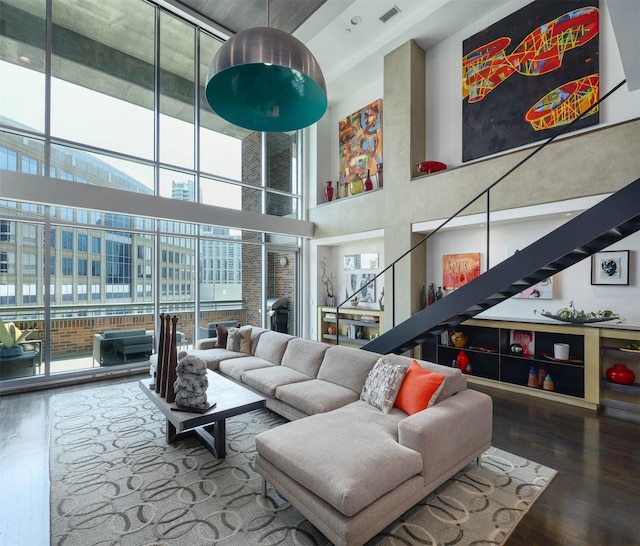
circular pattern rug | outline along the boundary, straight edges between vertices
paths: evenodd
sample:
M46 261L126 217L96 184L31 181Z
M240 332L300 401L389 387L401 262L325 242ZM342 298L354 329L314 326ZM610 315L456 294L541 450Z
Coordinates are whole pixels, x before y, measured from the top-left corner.
M330 545L329 541L271 487L262 498L260 476L254 471L255 433L281 425L286 420L268 410L259 410L227 420L227 458L218 461L194 438L168 445L165 439L165 419L140 390L136 382L103 387L79 388L76 392L56 394L52 399L50 471L51 479L51 544L58 546L190 546L220 544L236 546L263 545ZM472 463L371 540L368 545L437 545L502 544L524 514L556 474L554 470L492 447L483 456L480 468Z

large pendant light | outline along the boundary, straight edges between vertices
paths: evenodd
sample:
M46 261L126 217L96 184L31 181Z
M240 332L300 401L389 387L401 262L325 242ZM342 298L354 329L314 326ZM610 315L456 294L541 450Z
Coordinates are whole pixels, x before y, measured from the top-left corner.
M325 113L327 106L326 86L322 72L314 56L301 42L286 32L271 27L257 27L242 31L231 38L219 49L212 61L207 75L206 94L207 101L216 114L234 124L251 130L269 132L281 132L301 129L318 121ZM267 25L269 19L267 2Z

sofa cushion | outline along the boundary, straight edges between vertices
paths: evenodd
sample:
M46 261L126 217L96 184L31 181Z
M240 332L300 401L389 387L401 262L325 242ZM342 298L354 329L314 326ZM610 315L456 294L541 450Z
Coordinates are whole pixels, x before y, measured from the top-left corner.
M230 351L239 352L247 354L250 354L251 350L251 336L252 328L249 326L244 326L240 328L230 328L228 331L226 349Z
M361 394L361 400L362 400L381 410L385 413L389 413L393 407L407 369L404 365L393 364L382 357L380 357L368 375Z
M269 367L277 365L258 357L243 355L239 358L235 358L220 361L218 368L220 372L240 382L242 381L242 376L246 371Z
M400 409L411 415L423 410L433 405L437 400L438 396L444 387L445 375L422 368L416 361L413 361L406 373L399 390L395 404Z
M183 352L186 354L196 356L204 361L209 369L213 371L217 371L219 367L219 363L224 360L234 359L247 356L243 353L228 351L224 348L215 348L213 349L207 349L203 350L199 349L189 349L185 351L180 351L179 356Z
M462 373L460 369L453 368L422 360L414 359L410 357L393 354L386 354L385 357L388 361L398 364L405 364L408 368L414 360L423 368L435 372L445 374L445 379L443 388L438 397L438 402L442 401L459 392L465 389L467 384L466 378Z
M280 386L310 380L310 377L296 370L283 366L272 366L250 370L243 372L241 378L242 382L253 389L270 397L275 398L276 389Z
M287 334L269 330L267 330L260 337L253 354L274 364L280 365L288 343L295 337Z
M216 333L216 337L215 348L226 348L228 337L228 332L227 327L221 324L217 324L215 327Z
M340 346L331 346L325 353L322 363L318 372L317 378L337 384L350 389L358 394L358 399L361 392L368 374L375 364L380 355L359 349Z
M284 385L276 388L276 398L309 416L318 413L327 412L358 400L359 394L347 388L328 381L313 379L312 380Z
M294 338L289 341L284 354L282 358L281 365L291 368L308 376L311 378L315 378L321 365L325 353L329 347L327 344L301 338Z
M352 516L422 471L423 457L415 451L399 444L393 434L386 433L379 421L371 419L373 413L390 421L392 430L397 430L397 416L384 414L372 408L368 411L355 411L349 407L291 422L256 435L256 448L260 456L281 469L287 469L287 474L298 483L325 501L346 516Z

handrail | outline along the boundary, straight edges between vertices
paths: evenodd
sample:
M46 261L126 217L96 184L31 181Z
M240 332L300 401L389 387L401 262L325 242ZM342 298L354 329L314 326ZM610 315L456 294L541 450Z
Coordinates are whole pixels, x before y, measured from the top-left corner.
M395 265L447 225L451 221L486 194L487 198L487 268L489 264L488 256L490 221L490 213L489 202L491 190L558 137L569 131L575 124L586 116L595 108L626 83L626 78L615 86L569 124L562 126L559 130L517 163L481 192L453 214L422 239L416 243L380 272L374 276L371 282L373 282L383 275L390 269L392 274L392 327L395 327ZM339 309L360 293L368 285L364 285L336 306L336 329L339 333ZM339 344L339 336L337 335L335 344Z

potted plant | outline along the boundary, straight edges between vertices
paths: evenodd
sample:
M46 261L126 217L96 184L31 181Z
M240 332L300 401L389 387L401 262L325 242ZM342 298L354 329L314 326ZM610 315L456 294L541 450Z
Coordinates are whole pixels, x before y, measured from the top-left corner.
M321 281L325 286L326 293L327 297L326 304L331 307L335 306L334 283L335 278L333 273L327 275L327 266L328 268L326 257L324 257L321 262L322 273L321 277Z
M10 358L20 356L23 352L23 347L19 344L35 329L29 329L22 331L16 327L12 321L6 324L0 317L0 358Z

